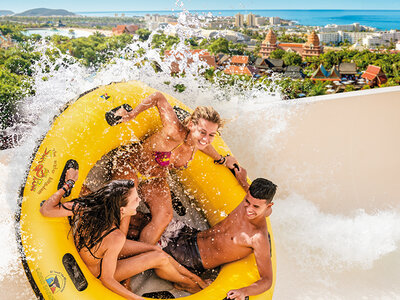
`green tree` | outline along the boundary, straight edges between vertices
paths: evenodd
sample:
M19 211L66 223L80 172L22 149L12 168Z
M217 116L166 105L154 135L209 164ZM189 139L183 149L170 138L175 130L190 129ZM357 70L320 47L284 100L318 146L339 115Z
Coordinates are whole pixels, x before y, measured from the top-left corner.
M320 82L315 83L308 95L309 96L313 96L324 95L326 94L326 90L325 85L324 83L319 81Z
M282 59L284 60L285 65L290 66L300 66L302 63L302 58L298 53L294 52L286 52Z
M141 28L137 30L136 33L139 37L139 40L142 41L148 40L149 37L151 33L148 29L142 28Z
M226 53L226 54L230 53L229 48L229 41L224 38L219 38L217 39L212 41L207 47L207 48L210 52L214 54L221 53Z
M277 49L273 51L272 51L270 55L271 58L274 59L282 59L283 57L286 53L283 49Z

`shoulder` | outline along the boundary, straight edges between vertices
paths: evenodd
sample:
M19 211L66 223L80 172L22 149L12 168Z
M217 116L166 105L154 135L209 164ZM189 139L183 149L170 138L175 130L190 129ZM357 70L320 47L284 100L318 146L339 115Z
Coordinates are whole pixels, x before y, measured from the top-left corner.
M271 246L269 244L269 243L267 227L264 228L266 229L258 229L253 231L252 236L252 240L251 238L253 248L258 248L262 247L262 248Z
M119 229L116 229L108 234L103 240L103 243L106 244L107 248L111 247L116 248L122 248L125 243L126 239L126 235Z

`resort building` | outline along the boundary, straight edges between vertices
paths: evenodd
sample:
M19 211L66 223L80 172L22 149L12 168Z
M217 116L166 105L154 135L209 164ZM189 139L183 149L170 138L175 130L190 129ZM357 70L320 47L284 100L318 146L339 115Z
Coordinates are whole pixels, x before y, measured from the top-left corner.
M303 44L299 43L282 43L278 42L275 33L270 29L267 34L265 39L261 45L260 53L261 57L266 58L270 56L271 52L277 49L281 49L285 51L291 51L295 52L299 54L304 58L305 57L314 56L318 56L323 53L323 48L320 44L320 41L317 35L314 31L308 35L307 42Z
M340 63L339 68L338 67L341 79L342 80L356 80L357 72L357 67L355 63Z
M375 48L381 46L388 46L392 43L395 43L400 40L400 32L394 30L390 30L392 31L380 32L374 33L374 34L367 37L362 40L363 45L369 48Z
M338 71L334 65L330 71L328 71L326 70L322 64L321 64L316 71L312 74L311 79L315 81L340 81L340 75Z
M224 71L225 74L230 75L242 75L253 76L259 73L256 67L252 66L242 66L230 65L232 66L228 66Z
M230 62L232 65L243 66L247 65L249 62L249 57L247 56L232 56Z
M235 27L239 27L239 28L243 27L244 23L244 16L241 14L239 13L235 15Z
M248 27L255 27L256 24L255 19L255 15L251 13L249 13L246 17L246 22Z
M361 76L361 77L365 79L367 83L368 84L372 87L377 85L379 86L387 82L387 78L385 74L380 67L372 65L369 65L367 69Z
M285 77L287 77L293 79L304 79L305 77L305 75L302 70L300 66L287 66L283 75Z
M170 69L170 73L173 74L184 73L186 68L190 68L198 56L198 61L202 62L206 68L212 68L210 67L216 68L217 66L215 61L215 57L211 55L207 50L201 49L196 49L194 50L186 50L182 52L165 51L165 56L164 60L170 63L169 67Z
M126 33L131 34L135 34L135 32L140 28L138 27L140 26L131 24L132 25L117 25L117 27L112 28L112 34L115 35L120 35Z
M260 58L261 57L257 58L255 62L255 66L259 69L260 74L265 74L271 72L283 72L284 70L284 63L282 59L261 58Z
M267 20L267 18L265 17L255 17L255 25L257 26L261 26L265 25L265 24Z
M278 17L270 17L269 19L270 25L280 25L281 23L281 19Z
M343 25L329 24L324 27L323 26L320 30L320 32L329 32L348 31L361 31L366 29L358 23L352 23L354 24Z

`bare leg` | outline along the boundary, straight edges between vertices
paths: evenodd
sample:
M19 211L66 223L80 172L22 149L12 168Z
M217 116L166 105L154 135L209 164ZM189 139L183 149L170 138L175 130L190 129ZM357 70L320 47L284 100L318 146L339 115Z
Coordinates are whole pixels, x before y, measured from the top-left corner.
M160 238L165 229L172 219L173 215L172 202L169 187L165 178L156 178L143 183L139 186L141 193L149 207L151 214L151 220L142 230L139 241L155 245Z
M177 283L180 288L192 293L197 292L201 290L200 286L193 280L179 272L170 261L170 257L165 253L161 251L150 251L138 255L123 259L118 260L114 278L118 281L122 281L146 270L151 269L155 269L156 274L163 279Z

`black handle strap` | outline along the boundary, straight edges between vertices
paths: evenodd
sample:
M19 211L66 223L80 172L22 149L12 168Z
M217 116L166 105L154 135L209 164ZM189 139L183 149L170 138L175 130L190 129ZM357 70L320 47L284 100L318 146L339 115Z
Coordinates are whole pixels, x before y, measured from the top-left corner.
M79 165L76 160L71 159L67 161L64 167L62 174L61 174L57 189L62 189L65 183L65 178L67 170L73 168L71 169L79 170ZM68 189L63 196L64 198L68 197L71 193L72 188Z
M117 107L116 107L109 111L105 113L105 118L107 122L110 126L113 126L119 124L121 121L122 117L120 116L115 115L116 111L117 111L122 107L128 112L132 111L132 107L128 104L124 104Z

